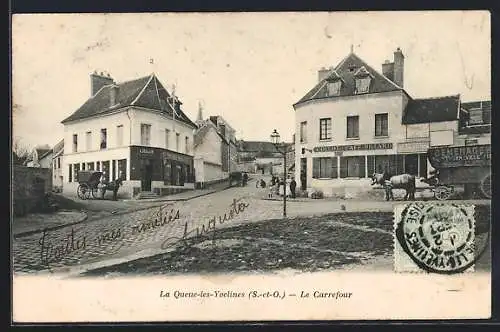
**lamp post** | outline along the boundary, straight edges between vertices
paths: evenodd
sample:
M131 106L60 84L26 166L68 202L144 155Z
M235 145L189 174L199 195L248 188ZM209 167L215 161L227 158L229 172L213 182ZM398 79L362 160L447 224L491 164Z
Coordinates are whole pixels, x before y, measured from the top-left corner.
M280 140L280 134L276 131L278 130L274 129L270 136L272 142L278 152L283 155L283 160L284 180L283 178L284 182L283 205L283 217L286 217L286 186L287 166L287 160L286 156L289 151L289 148L286 143L281 143Z

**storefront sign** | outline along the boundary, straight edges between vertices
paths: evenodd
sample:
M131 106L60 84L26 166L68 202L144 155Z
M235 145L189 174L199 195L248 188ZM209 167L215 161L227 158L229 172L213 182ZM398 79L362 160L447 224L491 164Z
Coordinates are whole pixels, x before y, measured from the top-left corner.
M448 147L438 148L432 148L428 150L428 157L432 166L437 169L450 167L471 166L491 166L491 145L478 145L476 146Z
M375 144L363 144L351 145L329 146L324 146L314 147L313 150L315 152L326 152L349 151L372 150L393 149L393 143L377 143Z

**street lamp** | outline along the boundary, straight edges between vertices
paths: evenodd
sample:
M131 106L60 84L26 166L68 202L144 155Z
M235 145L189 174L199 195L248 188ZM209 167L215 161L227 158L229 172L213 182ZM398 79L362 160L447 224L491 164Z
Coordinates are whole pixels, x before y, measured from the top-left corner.
M286 156L289 151L289 146L285 143L281 143L280 140L280 135L275 128L274 130L270 136L272 142L278 152L283 155L284 184L283 203L283 217L286 217L286 183L287 167Z

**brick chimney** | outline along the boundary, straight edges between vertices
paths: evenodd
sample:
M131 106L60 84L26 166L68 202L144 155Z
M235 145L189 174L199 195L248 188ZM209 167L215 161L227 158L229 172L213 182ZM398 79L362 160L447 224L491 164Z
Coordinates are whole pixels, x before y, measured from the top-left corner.
M398 47L394 53L394 77L393 81L399 86L404 88L404 56L400 48Z
M110 98L110 107L115 106L118 102L119 86L115 84L113 84L109 90Z
M320 82L327 77L331 70L331 69L324 67L322 67L318 72L318 82Z
M389 62L391 61L387 60L382 65L382 71L383 75L389 79L389 80L394 81L394 62Z
M90 75L91 85L91 96L93 96L104 86L113 84L114 82L113 78L112 78L108 72L106 75L102 72L99 74L95 71Z

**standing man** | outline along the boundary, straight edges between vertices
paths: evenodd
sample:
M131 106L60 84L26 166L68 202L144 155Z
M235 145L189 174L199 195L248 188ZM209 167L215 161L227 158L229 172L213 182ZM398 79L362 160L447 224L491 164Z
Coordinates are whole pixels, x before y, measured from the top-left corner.
M290 183L290 187L291 195L292 198L296 198L296 188L297 184L294 178L293 177Z

